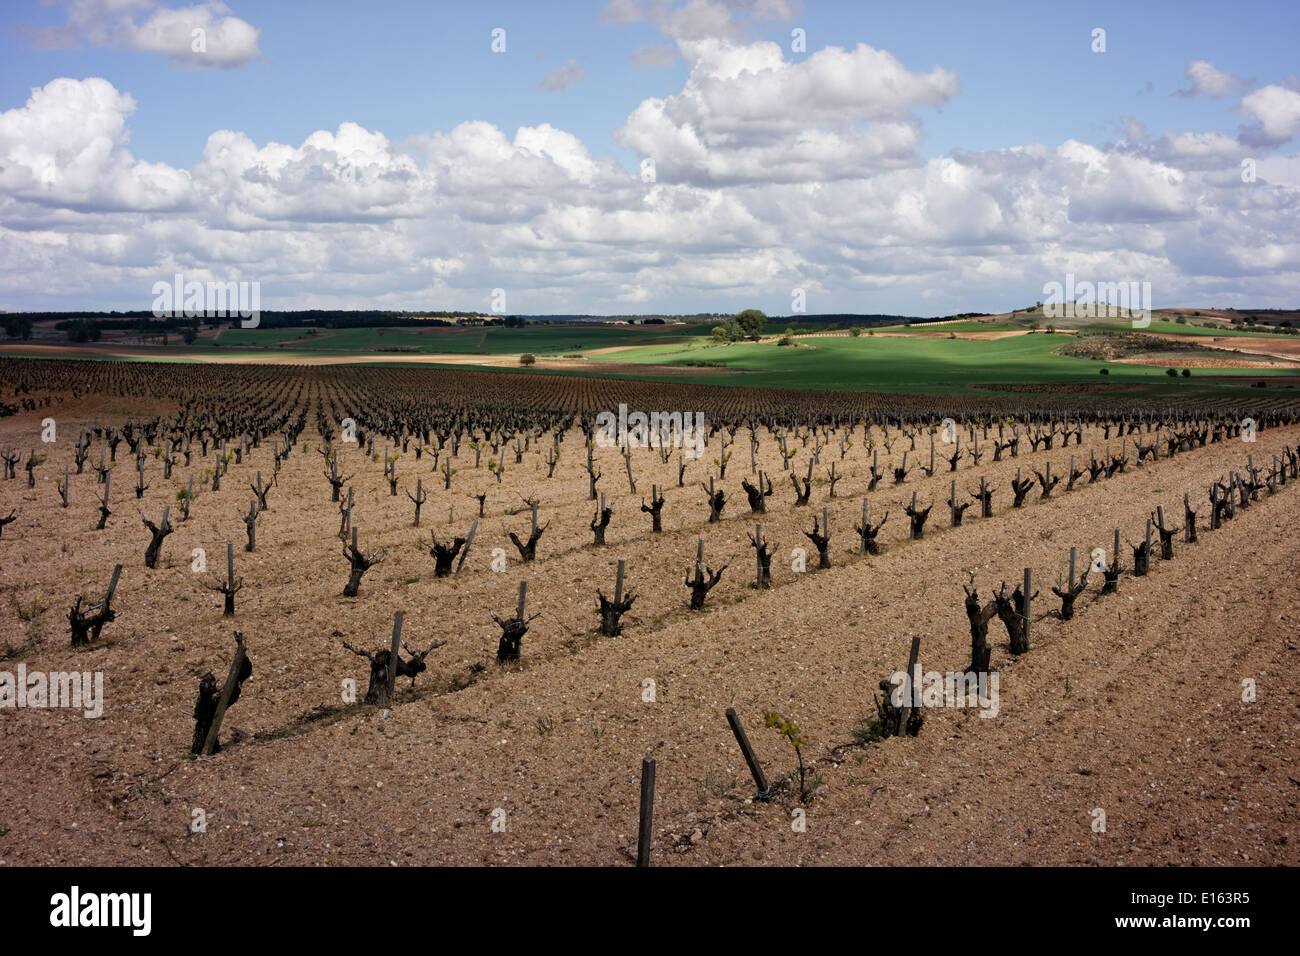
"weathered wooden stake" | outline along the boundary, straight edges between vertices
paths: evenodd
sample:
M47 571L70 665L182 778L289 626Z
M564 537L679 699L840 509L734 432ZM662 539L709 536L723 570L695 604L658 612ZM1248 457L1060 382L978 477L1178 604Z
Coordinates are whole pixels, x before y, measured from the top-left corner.
M476 518L472 523L471 527L467 535L456 567L455 574L458 574L465 561L477 530L478 521Z
M1031 569L1027 567L1024 570L1024 579L1023 588L1024 600L1023 604L1024 610L1023 614L1024 620L1024 633L1026 649L1028 649L1030 642L1031 608L1032 591L1031 584Z
M642 763L637 863L637 867L650 867L650 862L656 762L653 757L645 756Z
M223 687L222 692L202 749L202 755L212 755L217 744L220 727L231 698L238 684L238 678L246 655L246 651L242 636L237 634L237 650L227 680Z
M740 746L757 788L755 799L764 802L771 798L771 789L735 711L733 708L728 708L725 713L726 718Z
M401 643L401 634L404 616L404 612L399 610L395 612L392 636L391 652L387 672L387 699L392 700L394 694Z
M920 635L914 635L911 644L907 669L906 685L908 692L904 695L899 722L897 736L906 736L910 711L915 700L919 703L920 693L915 674L919 657Z

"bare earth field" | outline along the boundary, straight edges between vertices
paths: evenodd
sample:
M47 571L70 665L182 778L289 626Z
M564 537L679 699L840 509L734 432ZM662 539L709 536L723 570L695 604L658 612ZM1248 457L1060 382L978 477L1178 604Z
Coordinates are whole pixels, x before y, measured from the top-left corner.
M1300 864L1300 694L1297 677L1300 482L1290 482L1208 531L1208 485L1300 442L1300 425L1275 428L1135 465L1120 473L1011 508L1009 485L1018 469L1065 469L1122 444L1087 426L1082 444L971 463L867 490L869 457L859 429L844 458L824 445L809 508L796 508L775 438L761 430L757 465L776 479L767 515L751 516L739 481L751 477L744 431L722 484L730 496L721 522L709 525L701 482L716 474L717 437L677 488L677 458L635 451L633 495L617 448L595 449L614 513L605 548L592 547L583 435L571 429L553 478L547 478L548 434L509 464L500 484L462 443L450 491L414 449L398 455L399 496L357 445L342 445L340 471L352 477L361 547L389 551L348 599L338 523L311 426L280 471L251 554L242 551L250 482L274 472L269 440L230 467L217 492L203 491L150 571L137 504L154 521L190 476L213 466L213 448L165 481L158 461L147 459L147 492L136 502L133 457L120 445L106 531L95 531L100 490L90 466L72 478L67 510L55 490L83 426L162 411L115 399L73 400L0 420L0 447L49 451L30 490L24 476L0 482L0 516L22 509L0 539L0 669L103 671L107 702L99 720L64 710L0 710L0 864L627 864L635 853L639 763L647 753L658 761L654 838L656 864ZM925 671L964 670L971 657L962 586L972 570L982 599L1028 566L1038 582L1030 653L1013 658L997 620L988 631L1001 687L999 713L927 708L921 735L854 745L853 731L873 719L878 681L904 664L914 634ZM1051 591L1070 549L1109 548L1113 528L1135 543L1158 504L1180 525L1184 492L1199 514L1197 544L1176 539L1174 557L1103 597L1095 574L1071 622L1058 621ZM386 645L396 609L405 611L404 639L412 648L442 641L413 687L404 677L391 710L342 703L344 679L366 686L366 664L341 644ZM237 630L245 635L254 673L223 723L221 754L190 758L193 700L202 673L226 674ZM793 784L761 804L722 714L735 707L771 780L784 781L796 768L794 751L762 719L770 709L797 720L819 788L802 803ZM98 600L116 562L126 566L114 604L119 616L90 649L71 650L65 613L80 592ZM619 558L639 596L617 639L596 634L595 588L610 592ZM519 664L495 663L498 630L487 613L513 611L520 580L528 580L530 625ZM223 567L226 542L235 542L240 591L233 620L191 567L193 549L205 549L210 569ZM459 576L435 579L428 535L463 535L488 493L473 548ZM701 612L689 612L683 579L702 537L710 566L731 563ZM993 518L948 527L949 481L963 498L984 476L996 489ZM506 532L528 533L528 514L506 515L536 494L545 526L536 563L522 564ZM879 557L859 556L853 527L866 495L874 521L888 511ZM771 591L754 590L754 521L777 547ZM805 532L829 508L833 567L820 571ZM914 493L935 506L923 540L908 541L902 507ZM653 536L639 503L652 484L666 488L663 535ZM418 476L429 496L417 530L408 496ZM878 458L886 474L910 445L902 438ZM41 418L56 417L60 441L40 446ZM808 549L809 572L791 570L794 546ZM833 459L842 477L831 499L825 476ZM814 449L794 441L798 475ZM494 547L509 557L504 572L491 570ZM806 811L806 833L791 828L795 808ZM1242 702L1245 678L1256 681L1257 699ZM207 832L190 831L197 809L207 816ZM1106 832L1093 832L1094 809L1105 810Z
M1205 336L1194 339L1195 343L1203 347L1265 356L1285 360L1278 365L1291 364L1300 359L1300 341L1293 337L1271 336ZM1154 336L1169 341L1186 341L1186 337L1159 335ZM1257 367L1279 367L1270 365Z
M284 354L269 350L237 349L221 352L206 350L187 351L179 348L160 349L147 346L109 345L70 346L23 343L4 345L4 351L15 356L144 360L152 359L225 365L247 365L350 366L367 363L469 366L492 368L519 368L521 353L507 354L423 353L419 354L375 352L351 353L327 353L301 352L287 359ZM600 368L602 374L654 374L665 378L688 377L723 377L737 374L736 370L722 368L602 362ZM537 357L533 368L572 371L590 369L591 363L587 358ZM586 354L596 354L635 349L639 346L618 346L591 350Z
M1257 369L1274 368L1295 368L1295 363L1291 361L1272 361L1257 359L1209 358L1190 358L1186 353L1148 355L1115 359L1117 363L1141 365L1154 367L1191 368L1253 368Z

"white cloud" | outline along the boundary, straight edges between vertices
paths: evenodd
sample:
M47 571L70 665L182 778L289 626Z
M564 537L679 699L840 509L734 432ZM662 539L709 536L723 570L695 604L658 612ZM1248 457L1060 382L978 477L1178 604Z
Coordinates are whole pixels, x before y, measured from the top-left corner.
M0 187L7 195L44 205L86 211L128 210L164 210L182 208L189 200L190 179L186 173L161 164L138 161L127 151L127 117L137 109L133 97L119 92L106 80L97 77L81 81L61 77L33 91L25 106L0 113Z
M1183 97L1202 95L1212 97L1223 97L1239 92L1250 85L1250 81L1239 78L1220 70L1207 60L1192 60L1186 69L1186 75L1190 83L1189 88L1177 91L1176 95Z
M1243 131L1241 135L1242 142L1251 145L1274 146L1286 142L1300 133L1300 92L1283 86L1271 85L1253 91L1241 99L1240 108L1255 117L1258 124Z
M557 67L541 80L539 89L552 92L565 90L585 80L586 75L585 71L574 59L570 59L567 63Z
M713 38L678 42L692 71L681 94L645 100L615 135L616 142L654 160L661 177L700 184L840 178L914 162L914 149L921 137L921 127L912 110L920 106L940 106L959 91L956 75L939 67L926 74L910 73L891 54L860 44L851 51L832 46L796 63L785 60L781 48L773 43L744 44Z
M229 8L219 2L205 2L182 8L166 8L151 0L62 0L68 11L68 21L64 26L27 30L33 44L39 48L77 47L81 44L163 54L179 67L191 69L225 69L239 67L260 56L258 43L260 31L242 19L229 15Z
M187 170L139 161L126 149L135 100L103 79L55 79L0 119L0 307L149 307L152 283L181 270L199 277L260 279L265 307L485 308L491 288L507 288L511 312L729 309L757 305L777 314L788 309L792 287L809 289L809 311L943 311L1028 304L1067 272L1094 279L1151 281L1160 301L1271 304L1292 302L1300 273L1294 222L1300 221L1300 179L1294 157L1260 158L1257 182L1240 180L1243 145L1217 132L1133 133L1117 144L1028 144L923 161L914 153L923 131L915 109L944 104L956 93L956 78L945 71L910 73L882 50L824 50L792 65L773 44L683 40L691 74L677 94L638 105L620 133L655 158L659 180L649 183L565 130L543 123L510 132L478 120L399 142L352 122L312 133L295 144L256 141L237 129L211 132L199 162ZM1242 105L1275 137L1287 130L1287 98L1257 90ZM877 80L864 90L861 70Z
M301 222L384 221L424 214L432 207L433 180L410 157L396 151L381 133L368 131L353 123L342 123L336 132L316 131L297 148L275 143L259 148L243 133L224 130L210 134L201 163L193 169L197 189L211 207L211 215L237 228L281 221Z
M1072 222L1138 223L1184 218L1192 214L1194 194L1185 188L1185 176L1180 170L1148 159L1119 153L1110 153L1070 139L1057 150L1058 155L1064 162L1058 172L1069 190L1069 215Z
M1137 153L1153 161L1185 171L1196 169L1210 171L1238 168L1240 161L1250 153L1237 139L1216 131L1198 132L1166 133L1157 140Z

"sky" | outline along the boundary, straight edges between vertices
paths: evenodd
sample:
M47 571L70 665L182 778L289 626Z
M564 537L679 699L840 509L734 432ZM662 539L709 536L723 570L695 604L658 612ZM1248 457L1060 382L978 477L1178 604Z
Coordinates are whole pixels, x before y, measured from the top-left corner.
M157 281L258 281L262 308L349 308L559 313L840 312L934 315L1031 306L1053 281L1151 282L1153 306L1300 308L1300 54L1300 5L1293 2L1178 3L884 3L781 0L610 0L543 3L293 0L189 4L137 0L7 0L0 9L0 310L149 310Z

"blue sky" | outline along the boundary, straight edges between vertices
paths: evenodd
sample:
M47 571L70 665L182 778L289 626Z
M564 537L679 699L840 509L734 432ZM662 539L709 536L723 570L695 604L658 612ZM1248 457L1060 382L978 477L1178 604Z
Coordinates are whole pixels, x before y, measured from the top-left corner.
M1298 262L1295 108L1300 5L1292 3L880 4L783 0L589 3L271 2L196 5L82 0L72 3L7 2L1 12L0 143L0 235L12 271L0 273L0 308L142 308L139 289L167 269L263 280L264 304L480 309L493 286L512 292L511 311L723 311L755 303L781 313L796 282L809 291L809 311L936 313L1021 306L1066 271L1153 282L1157 305L1183 303L1295 306ZM250 142L244 159L272 184L245 189L248 169L219 177L201 167L210 136L225 129ZM274 142L299 151L318 130L337 135L344 123L381 138L271 159L259 152ZM225 18L243 23L226 41L224 69L189 50L189 25L208 28L215 52ZM314 208L305 183L334 183L351 163L374 196L321 187ZM660 189L649 202L636 194L640 161L654 152ZM802 153L801 141L831 135L825 164ZM111 149L99 170L89 168L98 123ZM1258 165L1247 203L1237 169L1246 158ZM855 62L816 57L830 46L850 52L870 48ZM934 183L944 156L960 162L959 176ZM543 80L567 67L576 81L545 90ZM795 196L819 196L803 218L789 208ZM665 54L662 66L634 62L645 48ZM491 52L491 30L506 29L506 53ZM67 83L30 105L31 93L62 77ZM731 116L756 95L779 103ZM1198 88L1187 73L1196 61L1211 64ZM806 31L806 53L790 49L793 29ZM1105 53L1091 50L1093 28L1105 29ZM207 230L210 243L176 239L188 230ZM509 201L488 198L494 173ZM668 118L638 107L666 101Z

